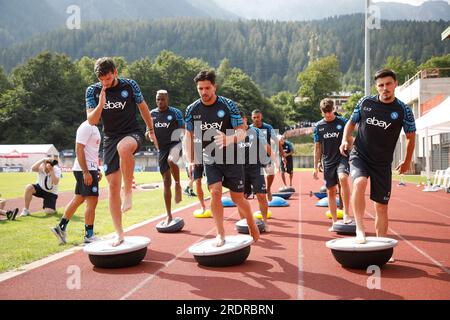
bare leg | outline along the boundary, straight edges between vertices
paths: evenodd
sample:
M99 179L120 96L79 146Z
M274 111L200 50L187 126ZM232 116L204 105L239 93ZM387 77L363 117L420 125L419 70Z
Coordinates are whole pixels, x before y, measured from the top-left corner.
M171 206L171 200L172 196L171 189L171 178L170 171L168 170L163 174L164 188L164 198L166 210L167 217L165 221L166 225L167 225L172 221Z
M79 207L84 201L85 199L83 196L79 195L74 195L74 196L67 206L66 206L64 211L63 218L70 220L73 216Z
M338 219L337 218L337 214L336 191L336 186L333 186L327 189L327 194L328 198L329 208L332 218L332 226L327 230L329 231L333 231L333 227L334 223L336 223Z
M118 246L123 242L124 238L124 233L122 225L122 220L121 203L120 192L122 176L120 170L106 176L107 180L109 184L109 207L115 230L117 234L117 238L112 244L112 246Z
M272 201L272 195L271 188L275 178L275 175L273 174L268 174L267 177L267 197L269 201Z
M124 191L124 197L122 202L121 213L126 212L132 208L132 184L135 162L134 157L134 153L138 146L137 141L133 138L128 136L124 138L118 143L117 148L119 154L120 160L120 166L121 176L123 177Z
M98 197L96 196L90 196L86 197L85 219L85 224L89 226L90 225L94 225L95 217L95 212L98 201Z
M257 194L258 204L259 202L259 208L261 212L262 217L265 224L265 232L269 232L270 231L268 225L268 203L267 199L266 194Z
M356 224L356 242L361 243L366 243L365 235L365 231L363 219L364 219L365 205L365 198L364 198L368 180L366 177L360 177L353 181L353 189L351 197L352 208L355 216Z
M293 179L293 173L290 173L289 175L290 183L290 187L292 187Z
M25 189L24 200L24 208L28 210L29 210L29 208L33 195L34 194L36 193L35 189L33 185L29 184L30 185L27 185Z
M218 182L209 186L210 191L211 195L211 207L216 228L217 232L217 240L215 246L219 247L224 245L225 241L225 234L223 222L223 207L221 199L222 195L222 183Z
M197 196L202 207L203 211L207 210L206 209L206 206L204 198L204 193L202 187L202 179L200 178L195 181L196 187Z
M375 224L377 237L384 237L387 235L388 229L388 205L375 202L374 206L376 213Z
M182 190L180 182L180 177L179 168L177 164L170 160L168 162L170 169L171 172L175 182L175 203L179 204L182 200Z
M242 213L247 221L247 223L249 230L250 234L253 238L254 242L258 240L260 236L258 227L257 227L251 211L251 208L249 202L244 198L244 194L242 192L240 193L230 191L231 197L231 198L238 208L239 212Z
M287 186L286 181L285 174L282 170L281 175L281 176L283 183L283 185L286 187Z
M349 207L350 199L350 192L349 179L348 175L341 173L339 174L339 178L341 189L341 199L342 197L344 215L343 220L344 223L349 223L353 220L351 219L352 215L350 213L350 205Z

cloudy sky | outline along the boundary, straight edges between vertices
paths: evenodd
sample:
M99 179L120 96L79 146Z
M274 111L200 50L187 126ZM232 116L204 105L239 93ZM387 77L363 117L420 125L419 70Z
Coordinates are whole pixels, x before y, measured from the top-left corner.
M419 5L426 1L424 0L371 0L374 2L397 2L414 5ZM450 3L450 0L443 0L445 1L449 3ZM430 0L426 0L428 1Z

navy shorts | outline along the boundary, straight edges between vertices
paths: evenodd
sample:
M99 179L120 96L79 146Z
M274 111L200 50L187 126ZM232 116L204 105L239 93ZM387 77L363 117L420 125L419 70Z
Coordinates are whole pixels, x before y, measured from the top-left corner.
M280 166L281 172L285 172L289 174L292 174L293 172L293 157L291 156L286 158L286 167L281 159L280 164Z
M42 198L43 200L43 209L49 208L50 209L56 210L56 203L58 196L58 195L48 192L42 189L39 185L40 184L33 184L34 190L35 188L35 192L33 195L36 197Z
M239 193L244 192L244 172L243 165L217 164L213 164L209 165L204 165L207 181L208 186L216 183L221 182L223 186L229 189L230 191Z
M82 171L74 171L73 173L75 177L76 181L75 193L76 195L80 195L84 197L90 196L94 196L98 197L99 195L98 189L99 189L98 171L89 171L93 179L92 184L88 186L84 184L83 173Z
M266 194L267 192L264 174L264 168L258 165L251 165L249 166L244 166L245 177L244 180L245 183L244 192L246 195L255 194Z
M195 164L193 170L192 175L193 173L193 179L194 181L200 179L204 176L204 168L203 164ZM189 171L189 168L186 168L186 171L188 178L191 178Z
M120 136L112 137L105 136L103 145L104 151L103 157L104 163L104 169L105 175L112 174L120 169L120 160L117 148L117 146L122 139L129 136L135 139L137 143L137 147L134 153L139 151L144 141L144 136L142 132L138 131L137 132L126 134Z
M385 166L376 166L368 164L368 163L360 158L356 153L352 152L350 156L350 171L353 181L359 177L363 177L370 178L370 199L378 203L383 204L388 204L390 199L392 182L392 176L391 165Z
M170 169L168 162L169 155L175 156L174 160L177 162L181 155L182 148L181 147L181 143L177 143L175 144L170 145L167 147L159 150L159 158L158 160L160 173L163 175L164 173Z
M346 157L342 156L339 161L335 165L327 167L324 167L324 178L326 182L326 187L329 188L337 185L339 180L338 175L341 173L345 174L348 176L350 172L349 160L348 157Z

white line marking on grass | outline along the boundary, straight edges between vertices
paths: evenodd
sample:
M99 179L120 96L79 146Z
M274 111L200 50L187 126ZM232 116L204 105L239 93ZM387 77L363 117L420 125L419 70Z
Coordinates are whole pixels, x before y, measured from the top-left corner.
M450 270L444 266L439 262L429 255L424 251L405 238L397 232L391 228L389 227L388 226L389 231L393 233L402 240L404 241L415 250L418 252L433 263L438 267L445 272L450 275ZM375 219L375 217L370 213L366 211L365 212L373 219Z
M302 207L301 205L302 203L299 198L298 202L299 204L298 220L299 218L298 229L298 236L299 234L298 241L298 275L297 296L297 300L304 300L304 277L303 279L304 271L303 264L304 258L304 254L302 246ZM300 199L302 192L301 185L301 181L300 179L299 186L299 197Z

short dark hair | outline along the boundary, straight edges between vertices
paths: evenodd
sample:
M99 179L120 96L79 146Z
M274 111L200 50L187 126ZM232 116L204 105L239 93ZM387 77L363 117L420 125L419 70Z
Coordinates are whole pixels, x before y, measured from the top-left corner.
M252 111L252 114L262 114L262 111L258 109L256 109Z
M326 99L322 99L320 103L320 110L324 113L332 112L334 109L334 102L333 100L329 98L324 98Z
M111 72L113 72L117 69L112 58L108 57L103 57L101 58L100 58L95 62L94 71L97 77L105 76L106 75Z
M391 77L396 81L397 79L396 74L393 70L389 69L380 69L382 70L379 70L375 73L374 78L375 82L378 79L387 77Z
M200 81L210 81L214 86L216 79L216 75L214 71L212 70L203 70L198 73L194 79L194 82L197 83Z

